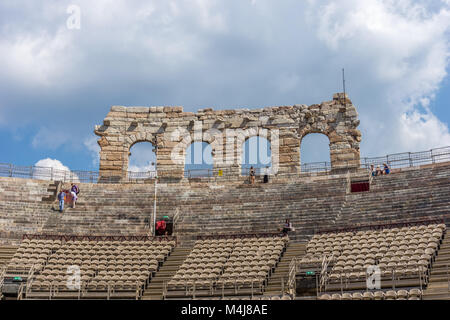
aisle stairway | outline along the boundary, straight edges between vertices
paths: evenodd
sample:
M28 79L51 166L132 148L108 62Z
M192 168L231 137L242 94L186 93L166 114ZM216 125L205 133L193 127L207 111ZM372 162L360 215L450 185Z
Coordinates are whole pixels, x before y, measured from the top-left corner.
M280 295L282 291L282 281L286 282L288 280L289 266L291 262L294 257L299 257L303 256L306 252L306 243L289 243L287 248L283 255L274 272L270 278L264 294L267 295Z
M12 259L12 258L16 251L18 247L16 246L11 246L3 245L5 246L0 246L0 270L7 265L9 260Z
M164 263L160 270L156 274L156 275L151 281L149 285L145 291L142 298L144 300L161 300L163 297L163 289L164 283L169 281L175 274L184 261L191 251L193 247L176 247L169 257Z
M370 224L376 224L433 218L444 216L450 222L450 162L437 167L411 168L385 176L374 178L370 192L347 194L349 178L345 175L335 175L319 177L301 177L275 178L266 184L259 182L251 186L242 181L215 181L183 180L176 183L158 183L157 219L167 215L175 219L174 231L180 243L188 243L201 234L206 235L275 232L283 225L285 219L290 219L296 230L290 236L291 242L305 242L318 230ZM75 209L69 208L61 215L55 209L57 202L50 202L55 193L56 184L48 181L8 178L0 178L0 244L14 244L20 240L23 234L37 233L130 235L147 235L153 211L154 184L79 184L81 192Z
M450 237L447 236L442 243L439 251L435 261L432 267L431 274L427 288L423 294L423 300L450 300L450 286L449 282L450 272Z
M54 182L46 181L16 178L10 178L0 177L0 245L15 245L19 244L24 233L40 233L48 217L51 213L51 203L44 200L51 198L55 192Z

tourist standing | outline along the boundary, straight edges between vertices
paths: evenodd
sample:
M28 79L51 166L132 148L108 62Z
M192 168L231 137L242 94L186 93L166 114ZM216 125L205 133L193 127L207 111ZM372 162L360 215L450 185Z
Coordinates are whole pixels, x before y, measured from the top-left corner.
M59 209L61 213L62 213L64 209L65 193L62 189L58 195L59 205Z
M383 164L384 168L383 174L384 173L386 175L390 174L390 170L389 166L385 163Z
M254 185L253 184L255 183L255 168L254 170L253 166L251 166L250 171L250 184Z
M72 201L72 208L75 208L76 203L77 199L77 196L75 192L73 191L71 191Z
M289 231L292 231L293 227L292 229L292 224L291 224L289 219L286 219L284 226L282 230L283 235L287 235Z

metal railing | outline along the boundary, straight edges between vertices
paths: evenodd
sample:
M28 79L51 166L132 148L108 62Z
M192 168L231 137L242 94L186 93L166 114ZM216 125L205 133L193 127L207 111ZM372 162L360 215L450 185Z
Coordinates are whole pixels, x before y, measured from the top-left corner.
M159 236L137 235L82 235L60 234L23 234L22 239L29 239L31 240L35 239L50 240L73 241L80 241L84 240L93 241L158 241L162 242L169 241L177 241L177 236Z
M268 175L273 175L273 174L270 167L269 168L263 167L254 167L255 176L263 176L267 174ZM247 166L241 168L241 175L244 176L250 176L250 173L251 167Z
M215 280L211 280L208 285L205 285L203 281L198 283L194 281L189 284L179 285L175 287L169 288L169 284L170 280L165 280L163 283L163 300L172 297L170 293L174 294L173 298L179 298L180 295L194 299L200 294L208 296L220 296L223 298L226 296L232 296L242 294L249 295L252 297L256 294L260 295L263 294L268 281L267 276L264 281L258 281L254 280L248 281L236 280L238 279L232 280L226 286L224 282L219 283Z
M121 293L134 293L135 300L141 299L143 292L142 283L135 281L136 288L122 289L121 285L117 285L112 282L108 282L104 290L96 291L95 289L94 292L98 293L100 292L105 294L105 298L109 300L116 297L121 299ZM77 301L87 297L87 295L90 291L87 284L83 283L77 289L65 290L60 290L61 286L58 282L52 281L49 286L47 291L38 291L41 293L48 293L48 299L51 300L56 298L60 298L59 293L70 292L75 292L77 295ZM32 282L34 281L29 282L25 283L22 283L19 289L18 299L23 301L24 297L24 287L25 289L25 297L29 296L33 293L32 288ZM131 295L127 294L127 297Z
M293 257L289 265L288 279L287 286L288 293L292 295L294 298L295 300L296 292L296 277L297 263L298 265L297 259L298 261L297 257ZM283 294L285 293L284 291Z
M10 177L69 182L98 183L122 183L126 182L135 183L156 178L157 176L157 171L140 172L133 172L129 171L122 176L109 176L105 175L101 176L98 171L85 171L79 170L69 171L46 167L28 166L19 166L12 164L0 163L0 177ZM399 153L378 157L365 157L360 159L360 168L369 170L371 165L382 167L385 162L392 169L396 169L428 165L445 162L450 162L450 147L444 147L433 149L428 151ZM333 169L344 169L348 167L355 167L354 161L349 161L336 168L332 166L330 162L324 162L304 163L300 165L301 175L316 174L321 174L326 175L331 173ZM236 170L228 168L217 168L209 169L190 169L184 171L184 177L189 178L206 178L217 177L228 178L236 176ZM240 169L242 176L249 176L249 165L243 165ZM259 176L264 175L266 168L255 168L256 174ZM269 170L269 175L272 175Z
M0 269L0 295L2 290L2 289L4 281L4 275L6 271L6 266L5 266L1 268Z
M422 219L414 220L403 222L387 222L382 224L378 223L364 225L341 227L334 228L320 229L314 230L314 234L336 233L347 232L353 232L373 230L377 230L397 228L416 226L435 224L445 224L445 218L449 216L449 214L445 214L437 217L431 217L426 219Z
M193 169L185 170L184 173L184 177L187 178L197 178L214 177L218 171L213 169L208 169L204 168L206 169Z

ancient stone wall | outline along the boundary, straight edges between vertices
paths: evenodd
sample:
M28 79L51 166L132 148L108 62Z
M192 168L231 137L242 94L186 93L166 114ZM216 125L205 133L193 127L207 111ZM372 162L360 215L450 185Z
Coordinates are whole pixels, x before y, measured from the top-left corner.
M215 169L222 169L237 175L241 174L241 155L243 142L253 136L263 136L271 143L272 165L275 174L300 173L300 145L303 137L310 133L322 133L329 137L330 145L330 154L332 170L337 171L343 169L360 167L360 149L361 133L357 128L359 124L357 111L346 94L335 94L333 100L309 106L303 105L272 107L260 109L246 109L226 110L200 109L197 113L183 112L183 107L135 107L113 106L101 126L95 126L95 132L100 138L98 142L101 148L100 157L100 175L123 177L127 174L130 149L136 142L150 142L157 145L157 166L158 176L183 178L185 153L189 145L194 142L207 142L211 144Z

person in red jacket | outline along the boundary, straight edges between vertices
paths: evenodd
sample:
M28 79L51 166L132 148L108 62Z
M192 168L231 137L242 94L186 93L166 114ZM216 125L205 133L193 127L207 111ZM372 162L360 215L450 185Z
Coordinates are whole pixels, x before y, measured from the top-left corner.
M156 234L159 235L164 235L166 230L167 225L166 224L165 220L161 220L156 223Z

